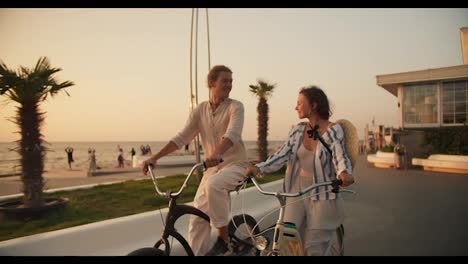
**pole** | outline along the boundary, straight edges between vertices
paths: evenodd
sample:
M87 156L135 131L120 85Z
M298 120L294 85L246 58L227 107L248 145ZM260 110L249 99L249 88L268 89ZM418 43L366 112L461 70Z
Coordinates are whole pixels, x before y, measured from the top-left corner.
M196 105L198 105L198 20L198 16L199 12L198 8L192 8L191 33L190 42L190 109L192 113ZM210 40L209 31L209 22L208 9L206 9L206 22L207 30L208 52L208 72L211 68ZM198 134L194 141L195 146L196 160L197 163L201 162L200 138ZM195 50L194 55L195 57L194 62L192 61L193 55L193 50L194 18L195 16ZM195 75L195 91L193 91L193 71ZM193 64L195 64L194 69L193 68Z
M195 104L198 105L198 8L196 9L195 20L195 69ZM201 162L200 148L200 144L199 135L197 135L195 139L196 162L199 163Z
M206 8L206 17L207 31L207 35L208 51L208 71L210 71L211 67L211 63L210 46L210 42L209 27L208 10L208 8Z

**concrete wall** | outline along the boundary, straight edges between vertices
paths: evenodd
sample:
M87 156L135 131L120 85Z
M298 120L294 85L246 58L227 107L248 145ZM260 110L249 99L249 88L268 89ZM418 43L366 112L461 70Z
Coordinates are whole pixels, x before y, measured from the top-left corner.
M163 226L162 225L161 214L164 219L168 209L162 209L124 217L79 226L55 231L33 235L0 242L0 256L123 256L136 249L143 247L151 247L160 237ZM250 188L237 194L236 192L231 193L233 215L240 213L244 207L244 212L253 216L257 221L269 213L273 212L261 222L260 226L262 230L267 227L273 225L278 214L274 209L279 208L279 203L275 197L262 195L254 188ZM189 217L181 217L176 225L177 230L186 238ZM263 185L264 189L277 192L282 186L282 181L276 181ZM181 247L174 239L174 255L185 255ZM212 238L216 237L216 231L212 230Z

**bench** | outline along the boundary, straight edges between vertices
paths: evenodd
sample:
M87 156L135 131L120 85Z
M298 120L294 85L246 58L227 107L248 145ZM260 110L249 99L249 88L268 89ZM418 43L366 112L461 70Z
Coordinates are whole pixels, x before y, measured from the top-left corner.
M412 164L418 166L423 166L423 169L429 171L445 172L454 173L468 174L468 156L460 155L449 155L435 154L431 155L426 159L412 158Z
M371 154L367 155L367 160L369 163L373 163L375 167L380 168L391 168L395 167L395 159L394 155L396 155L392 152L385 152L377 151L377 153L375 154Z

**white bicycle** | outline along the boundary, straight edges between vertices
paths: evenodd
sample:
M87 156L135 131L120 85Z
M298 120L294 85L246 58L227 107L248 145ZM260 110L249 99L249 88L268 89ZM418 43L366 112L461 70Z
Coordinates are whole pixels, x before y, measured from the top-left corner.
M230 236L237 239L235 241L243 241L249 245L256 248L260 251L260 255L265 256L304 256L303 242L295 224L288 222L284 222L284 210L287 205L286 200L287 197L296 197L303 196L312 190L322 186L332 186L332 190L327 191L336 193L343 192L356 193L352 190L342 189L338 187L343 184L341 180L335 180L328 182L320 183L312 185L298 192L292 193L277 192L265 191L253 176L249 175L248 181L252 181L259 192L265 195L271 196L275 196L278 200L280 204L278 219L274 225L256 234L252 232L240 232L243 237L239 238L239 226L244 223L250 226L257 221L248 220L249 216L244 219L242 214L234 217L228 227ZM265 234L274 230L272 243ZM257 230L258 225L261 221L275 210L271 212L258 221L252 230ZM245 239L248 236L250 240ZM302 200L298 200L294 202L297 202Z

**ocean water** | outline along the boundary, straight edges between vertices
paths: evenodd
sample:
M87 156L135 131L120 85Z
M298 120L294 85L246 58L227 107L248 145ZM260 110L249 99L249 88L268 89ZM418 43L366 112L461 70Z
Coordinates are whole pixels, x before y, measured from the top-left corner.
M158 141L154 142L49 142L51 145L46 145L49 149L45 158L45 170L68 169L67 154L64 149L69 146L74 149L73 155L74 161L72 164L72 169L87 169L88 163L88 148L95 149L97 165L102 168L112 168L117 166L118 147L122 148L124 152L124 157L127 166L130 164L131 156L130 152L133 147L136 151L136 155L141 155L140 145L149 145L153 153L158 151L168 142L164 141ZM9 150L16 147L16 143L0 143L0 175L20 173L19 162L19 155L14 151ZM244 141L249 159L256 159L256 141ZM283 141L269 141L269 152L271 153L283 143ZM170 155L184 155L186 150L180 149ZM192 144L190 149L193 149Z

